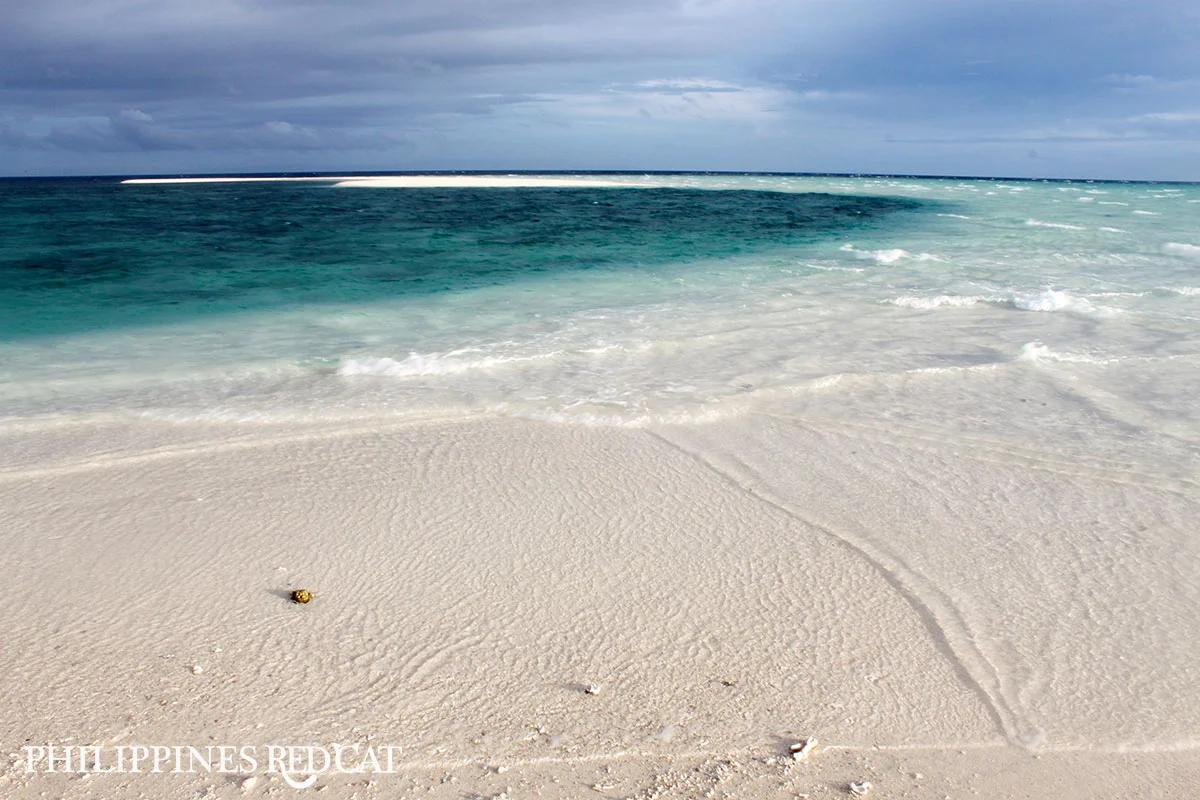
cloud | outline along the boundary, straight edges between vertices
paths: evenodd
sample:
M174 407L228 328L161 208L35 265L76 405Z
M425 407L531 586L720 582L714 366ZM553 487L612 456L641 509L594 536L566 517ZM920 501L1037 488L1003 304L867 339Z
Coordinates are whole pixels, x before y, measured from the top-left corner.
M567 119L610 121L633 117L664 120L716 121L752 124L785 112L789 103L789 93L768 87L742 86L730 82L696 78L690 79L652 79L629 86L612 86L596 92L545 94L537 96L532 102L548 105L542 111Z
M1018 140L1030 131L1085 130L1170 139L1164 126L1185 124L1200 77L1200 8L1191 0L1134 4L1112 0L805 0L358 0L236 0L137 2L133 0L3 0L5 25L0 27L0 81L6 97L0 127L0 172L12 172L37 150L49 168L86 172L90 154L107 153L133 171L202 153L244 166L247 153L286 153L296 169L334 168L358 158L366 169L472 165L502 168L526 158L532 146L562 169L612 165L602 154L618 151L634 165L657 169L688 148L664 151L663 141L698 141L695 168L754 162L780 169L859 169L847 160L867 154L901 172L915 169L908 161L888 162L880 141L907 142ZM1002 149L984 149L975 172L1004 171ZM584 129L605 131L603 142L587 138ZM738 136L756 136L752 154Z
M1145 114L1132 118L1133 122L1155 122L1178 123L1191 123L1200 122L1200 111L1185 111L1181 112L1164 112Z
M640 89L663 91L674 90L684 92L688 92L700 90L707 91L742 91L743 87L728 81L699 78L692 78L680 79L659 79L639 81L635 86Z
M72 120L54 125L44 134L30 134L14 129L10 125L0 126L0 146L13 148L52 149L80 153L103 153L206 150L213 151L246 150L318 151L329 149L345 150L393 148L404 143L404 137L332 129L321 131L284 121L273 120L254 127L201 131L185 130L157 124L152 116L138 109L125 109L104 120Z

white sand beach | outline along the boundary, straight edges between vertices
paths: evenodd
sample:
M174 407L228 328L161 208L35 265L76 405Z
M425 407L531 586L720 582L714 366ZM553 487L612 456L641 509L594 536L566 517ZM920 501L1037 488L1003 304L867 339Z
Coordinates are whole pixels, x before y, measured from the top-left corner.
M357 774L319 771L308 788L324 797L740 797L846 797L852 782L868 781L877 797L1188 797L1200 786L1193 657L1198 620L1179 600L1195 596L1195 542L1182 541L1197 517L1192 483L1142 485L1126 470L999 455L983 446L959 452L864 424L815 426L753 414L722 425L633 429L574 426L504 418L347 427L280 427L277 432L137 421L10 433L0 485L0 558L7 604L0 737L9 747L0 793L10 798L238 797L297 792L270 770L155 774L27 771L26 757L49 745L102 747L105 763L120 747L181 746L397 747L393 772ZM1104 536L1106 547L1091 546L1094 525L1150 534ZM812 735L820 744L799 764L789 748ZM307 606L288 600L295 587L316 593Z

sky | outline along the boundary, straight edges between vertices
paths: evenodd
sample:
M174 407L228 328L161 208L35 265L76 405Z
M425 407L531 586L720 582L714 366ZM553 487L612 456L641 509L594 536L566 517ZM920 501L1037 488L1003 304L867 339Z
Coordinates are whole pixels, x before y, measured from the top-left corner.
M564 170L665 170L824 172L1200 181L1200 2L1191 0L439 0L0 0L0 175L189 174L279 171Z

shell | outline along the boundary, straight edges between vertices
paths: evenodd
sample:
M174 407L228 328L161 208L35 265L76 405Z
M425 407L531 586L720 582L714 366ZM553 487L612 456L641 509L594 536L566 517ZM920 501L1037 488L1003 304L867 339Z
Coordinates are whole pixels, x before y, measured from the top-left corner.
M818 739L813 735L791 745L790 748L794 761L801 762L807 759L818 743Z
M295 589L291 594L291 600L296 603L303 604L309 603L313 598L312 592L306 589Z

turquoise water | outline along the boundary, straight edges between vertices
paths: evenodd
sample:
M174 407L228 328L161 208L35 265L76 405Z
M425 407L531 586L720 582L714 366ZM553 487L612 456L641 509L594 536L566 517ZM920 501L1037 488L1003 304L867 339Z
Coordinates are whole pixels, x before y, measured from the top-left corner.
M1065 387L1115 419L1193 441L1200 303L1200 188L1195 186L828 177L658 175L603 177L628 186L513 188L416 188L336 186L329 182L127 185L114 181L9 182L0 186L0 414L12 421L100 413L246 422L438 413L523 415L594 424L702 420L787 404L848 406L910 376L958 370L962 375L1054 373Z
M803 245L844 232L899 224L887 218L907 213L911 216L927 204L905 198L755 191L680 189L615 190L602 188L436 189L353 192L319 185L239 184L128 186L96 182L15 184L0 196L0 216L7 232L0 270L0 337L8 339L181 322L193 317L242 311L360 303L516 284L542 276L596 270L651 273L660 266Z

